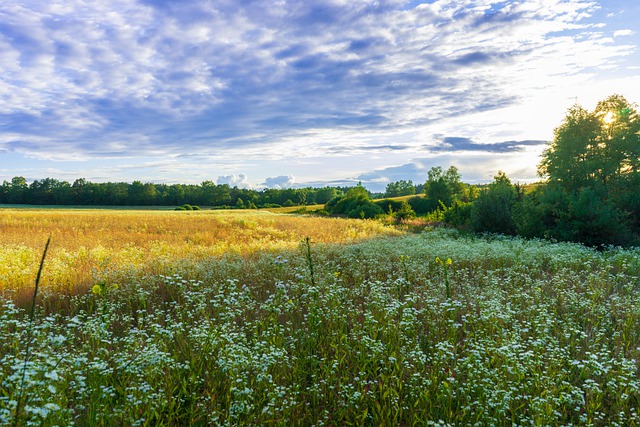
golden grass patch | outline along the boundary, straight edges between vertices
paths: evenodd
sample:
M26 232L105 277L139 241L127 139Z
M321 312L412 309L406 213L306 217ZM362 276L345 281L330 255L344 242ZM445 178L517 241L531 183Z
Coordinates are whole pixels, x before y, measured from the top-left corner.
M284 215L263 211L168 211L7 209L0 211L0 291L14 291L32 285L47 237L52 234L52 241L42 282L46 289L74 293L94 283L110 271L116 270L136 276L147 274L161 274L183 260L198 260L230 253L245 255L260 251L274 251L296 247L306 236L316 243L345 243L381 235L395 235L401 232L375 221Z

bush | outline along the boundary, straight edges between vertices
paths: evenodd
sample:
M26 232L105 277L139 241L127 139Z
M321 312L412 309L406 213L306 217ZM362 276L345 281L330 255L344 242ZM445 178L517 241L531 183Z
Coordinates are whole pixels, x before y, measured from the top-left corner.
M610 200L604 199L594 188L583 188L576 194L570 196L569 203L568 220L559 224L558 235L563 240L576 241L589 246L610 245L621 245L629 242L629 231L626 226L623 215Z
M370 201L365 201L360 203L356 203L347 213L347 217L352 218L368 219L372 219L384 214L384 212L379 206L374 203Z
M407 202L411 207L414 212L418 215L425 215L434 211L439 207L437 201L432 200L422 197L411 197Z
M416 215L409 204L405 201L401 201L398 209L392 214L395 219L398 223L403 222L401 221L412 219L416 217Z
M455 199L450 207L444 209L443 216L443 220L447 223L454 226L461 227L470 225L471 221L471 215L473 207L473 202L462 202Z
M403 204L407 204L407 201L402 201L387 199L378 200L374 202L377 206L379 206L385 213L392 214L402 209Z
M500 171L494 182L480 192L477 199L472 204L470 222L473 230L477 232L485 232L507 234L515 234L516 229L512 213L514 205L516 201L516 193L508 178Z
M178 210L182 211L186 210L188 211L195 210L199 210L201 209L197 206L191 206L190 204L186 204L186 203L182 205L174 209L174 210Z

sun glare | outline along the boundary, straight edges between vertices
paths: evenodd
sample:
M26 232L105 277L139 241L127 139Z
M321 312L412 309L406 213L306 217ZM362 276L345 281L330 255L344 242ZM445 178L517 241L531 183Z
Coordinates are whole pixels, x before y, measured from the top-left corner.
M603 121L608 125L614 122L616 118L616 117L614 113L610 111L603 117Z

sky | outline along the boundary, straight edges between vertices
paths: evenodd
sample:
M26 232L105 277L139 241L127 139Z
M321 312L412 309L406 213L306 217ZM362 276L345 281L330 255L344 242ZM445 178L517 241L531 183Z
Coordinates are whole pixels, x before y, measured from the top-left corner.
M388 183L404 179L423 184L430 168L456 166L466 183L488 182L501 169L515 182L538 181L536 170L541 154L573 103L592 110L598 101L617 93L633 103L640 102L640 2L628 0L443 0L421 1L393 0L3 0L0 4L0 181L23 175L29 182L48 177L71 182L81 177L93 182L111 181L198 184L206 180L247 189L363 184L372 191L383 191Z

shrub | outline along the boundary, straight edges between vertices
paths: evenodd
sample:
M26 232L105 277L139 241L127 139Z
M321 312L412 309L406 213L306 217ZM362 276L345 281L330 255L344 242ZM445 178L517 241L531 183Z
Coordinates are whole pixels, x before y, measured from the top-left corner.
M480 192L477 199L473 203L470 221L473 230L477 232L485 232L507 234L515 234L515 226L512 213L516 198L515 190L510 181L503 172L499 172L494 182Z
M411 207L414 212L418 215L425 215L434 211L438 208L438 203L436 201L422 197L411 197L407 202Z
M471 221L471 215L473 207L473 202L462 202L455 199L450 207L444 209L443 216L443 220L447 223L454 226L466 226L470 225Z
M361 201L363 202L355 203L353 206L347 213L347 217L352 218L368 219L372 219L384 214L384 212L379 206L374 203L370 201Z
M398 211L403 208L403 204L407 204L407 202L403 201L387 199L378 200L373 202L378 206L386 213L391 214Z

